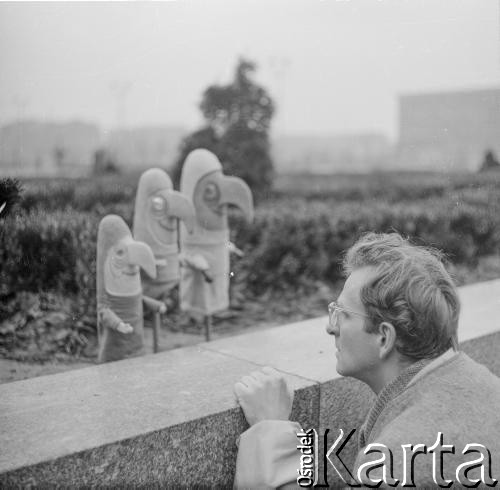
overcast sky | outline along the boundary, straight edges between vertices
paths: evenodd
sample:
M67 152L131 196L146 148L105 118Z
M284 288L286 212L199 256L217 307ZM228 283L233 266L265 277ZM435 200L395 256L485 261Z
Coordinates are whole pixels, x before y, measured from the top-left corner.
M364 131L381 131L394 138L397 133L397 94L426 91L500 86L500 0L250 0L180 0L175 2L83 3L0 3L0 125L20 117L53 120L79 119L97 123L104 129L119 125L172 124L194 129L200 125L201 117L197 107L203 90L211 83L228 83L239 54L249 57L259 64L256 80L266 86L278 105L274 128L277 133L322 133Z

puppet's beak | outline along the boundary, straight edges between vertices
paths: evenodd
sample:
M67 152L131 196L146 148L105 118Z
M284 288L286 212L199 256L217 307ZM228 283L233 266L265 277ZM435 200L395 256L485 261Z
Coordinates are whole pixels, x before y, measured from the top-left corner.
M150 247L145 243L133 240L131 240L127 243L128 261L129 263L140 267L152 278L156 278L156 270L155 259L152 251Z
M248 222L252 222L253 220L254 212L253 199L251 191L247 184L241 179L237 177L224 176L219 185L221 194L220 200L220 204L228 204L237 206L243 213Z
M190 199L182 193L171 189L161 192L161 194L167 202L167 216L177 218L183 221L189 233L193 232L195 221L195 209Z

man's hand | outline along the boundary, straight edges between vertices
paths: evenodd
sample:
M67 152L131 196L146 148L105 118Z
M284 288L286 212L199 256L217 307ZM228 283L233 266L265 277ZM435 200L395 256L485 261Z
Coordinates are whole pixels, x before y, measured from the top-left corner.
M248 376L243 377L240 382L236 383L234 389L237 399L242 408L248 423L251 426L263 420L288 420L291 412L293 400L293 394L289 388L283 376L274 369L269 367L265 367L260 371L253 372Z

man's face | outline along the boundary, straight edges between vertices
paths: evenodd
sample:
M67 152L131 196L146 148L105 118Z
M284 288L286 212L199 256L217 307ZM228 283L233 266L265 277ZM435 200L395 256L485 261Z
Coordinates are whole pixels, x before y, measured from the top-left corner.
M342 375L354 377L367 383L375 376L381 361L379 355L378 335L366 332L364 326L368 318L364 317L367 313L361 301L360 292L363 286L373 278L376 270L372 267L363 267L353 271L346 281L337 302L339 306L361 314L359 315L345 311L337 311L337 322L335 326L328 325L327 332L335 336L337 364L337 372Z

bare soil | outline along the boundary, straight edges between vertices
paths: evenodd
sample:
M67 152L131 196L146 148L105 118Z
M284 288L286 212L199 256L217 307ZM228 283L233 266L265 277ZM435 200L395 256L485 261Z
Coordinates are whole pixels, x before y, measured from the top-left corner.
M336 293L336 288L320 285L311 292L288 291L281 294L275 294L238 304L227 311L214 316L211 333L212 340L268 328L326 315L326 306ZM23 343L18 343L16 347L2 353L4 358L0 358L0 384L92 366L97 364L97 340L95 335L87 335L85 348L76 356L70 353L51 351L58 334L57 328L45 328L43 335ZM184 313L176 312L163 318L159 334L159 352L205 342L205 330L203 325L192 320ZM145 354L153 353L153 331L150 320L145 318ZM43 324L45 316L38 316L37 323Z

